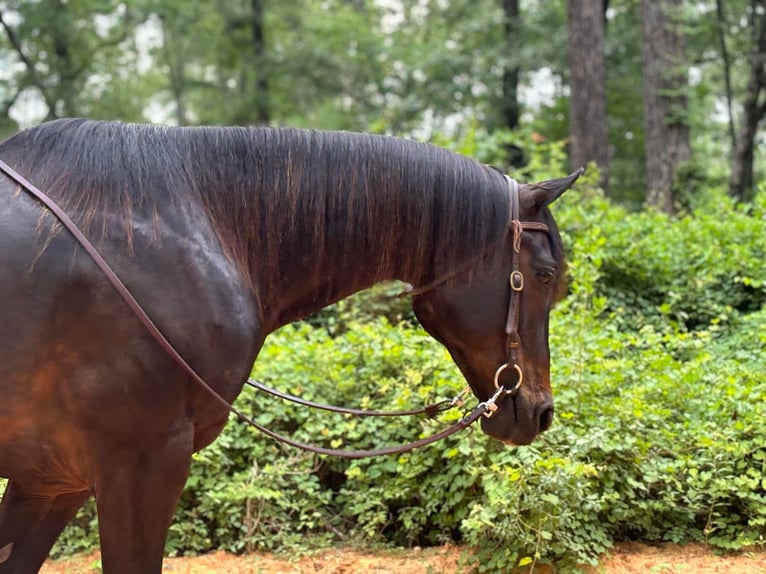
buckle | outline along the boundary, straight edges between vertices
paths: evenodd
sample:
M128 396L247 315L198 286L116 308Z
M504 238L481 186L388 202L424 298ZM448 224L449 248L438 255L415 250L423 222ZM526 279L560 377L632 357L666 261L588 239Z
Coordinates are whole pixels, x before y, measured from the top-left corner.
M524 277L522 273L517 270L511 271L509 282L512 290L518 292L522 291L524 287Z

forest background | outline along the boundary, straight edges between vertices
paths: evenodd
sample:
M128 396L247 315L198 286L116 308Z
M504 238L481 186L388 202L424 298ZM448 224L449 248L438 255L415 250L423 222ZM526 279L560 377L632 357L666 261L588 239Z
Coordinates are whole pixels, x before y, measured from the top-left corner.
M559 176L569 168L591 164L586 180L554 207L569 255L570 293L552 314L552 366L558 413L555 427L531 447L504 450L478 434L467 434L413 454L354 462L316 457L284 449L232 422L214 445L198 455L168 542L168 553L263 549L291 550L340 543L419 545L455 541L477 549L468 560L489 572L553 561L562 572L593 560L617 540L704 542L718 549L739 549L766 544L766 309L766 199L763 190L762 121L766 108L766 0L297 0L290 2L267 0L0 0L0 138L46 119L73 116L178 124L256 124L367 131L424 139L498 166L526 181ZM272 335L255 368L260 379L319 402L396 408L454 395L462 383L446 352L420 330L406 305L389 300L395 287L383 285ZM298 439L362 448L411 439L434 428L430 422L395 425L316 416L247 395L238 404L278 430L292 431ZM59 542L59 554L89 548L97 542L93 507L85 509Z

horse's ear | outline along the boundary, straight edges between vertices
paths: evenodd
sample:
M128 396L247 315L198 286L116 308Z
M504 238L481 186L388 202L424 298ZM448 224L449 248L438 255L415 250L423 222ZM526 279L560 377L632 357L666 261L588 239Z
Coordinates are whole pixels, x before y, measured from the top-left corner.
M564 177L545 181L534 184L529 184L527 192L531 202L538 210L552 203L574 184L577 179L584 173L585 168L581 168L569 175Z

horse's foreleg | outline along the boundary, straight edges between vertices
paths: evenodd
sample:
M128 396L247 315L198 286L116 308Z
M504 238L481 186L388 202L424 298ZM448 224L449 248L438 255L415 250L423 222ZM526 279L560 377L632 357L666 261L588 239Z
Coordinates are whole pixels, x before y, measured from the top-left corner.
M87 491L47 496L43 494L28 492L12 480L8 484L0 506L0 574L9 573L19 574L34 573L38 571L45 560L52 546L65 526L91 494Z
M190 432L177 435L167 444L160 448L137 452L133 451L115 456L112 452L101 461L97 479L95 492L99 523L103 570L105 574L157 574L161 572L165 541L175 507L188 475L192 451L192 438Z

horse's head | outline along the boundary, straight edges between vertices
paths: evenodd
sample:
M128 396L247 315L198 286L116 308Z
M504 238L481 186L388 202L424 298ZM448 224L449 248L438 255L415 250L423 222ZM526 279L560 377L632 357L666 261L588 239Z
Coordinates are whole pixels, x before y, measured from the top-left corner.
M553 404L549 370L548 323L551 306L563 293L565 287L564 264L559 235L547 207L572 185L582 172L581 170L567 177L528 185L509 180L511 211L508 233L497 249L472 267L471 273L459 273L415 291L413 306L419 321L429 333L446 346L476 395L482 402L497 396L497 410L482 420L482 429L492 437L517 445L530 443L537 434L549 428L553 418Z

